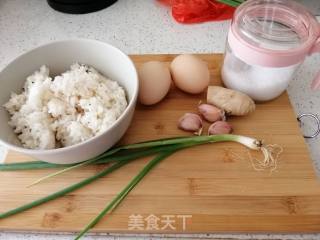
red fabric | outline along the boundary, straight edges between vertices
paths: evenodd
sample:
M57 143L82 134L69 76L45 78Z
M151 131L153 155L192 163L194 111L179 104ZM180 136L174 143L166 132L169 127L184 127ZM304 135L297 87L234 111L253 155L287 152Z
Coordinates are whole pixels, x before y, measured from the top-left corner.
M184 23L196 23L208 21L217 21L224 20L232 18L235 8L226 5L215 1L216 0L159 0L159 1L172 7L172 15L177 22Z

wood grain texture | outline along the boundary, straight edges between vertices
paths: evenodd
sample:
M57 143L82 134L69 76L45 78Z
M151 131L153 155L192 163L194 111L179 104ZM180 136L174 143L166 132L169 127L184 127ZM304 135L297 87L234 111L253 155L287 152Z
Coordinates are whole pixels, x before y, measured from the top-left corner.
M231 118L235 133L254 137L283 146L284 150L277 170L271 174L267 172L258 172L253 170L245 148L235 143L221 143L201 146L179 152L162 162L138 185L112 214L104 218L93 230L97 232L166 232L170 233L243 232L313 232L320 231L320 185L315 175L309 155L287 95L285 93L274 101L258 104L256 112L248 116ZM54 231L77 231L83 228L128 182L143 166L149 159L145 158L135 161L110 175L64 197L12 217L0 221L0 229L13 230ZM204 94L192 96L172 88L170 93L164 101L153 107L138 106L131 126L121 143L127 143L186 134L176 128L176 121L184 112L195 112L199 101L206 99ZM46 195L85 178L101 170L101 166L90 166L64 174L32 188L25 188L29 183L55 170L35 170L23 172L0 172L0 211L4 211ZM176 230L128 230L128 222L130 214L139 214L145 217L151 214L158 216L183 214L192 215L184 231L180 222L176 221ZM221 84L220 71L222 55L198 55L208 63L210 69L212 84ZM175 55L141 55L132 57L137 66L148 60L157 60L169 63ZM6 162L26 161L31 159L10 151ZM240 156L235 158L234 153Z

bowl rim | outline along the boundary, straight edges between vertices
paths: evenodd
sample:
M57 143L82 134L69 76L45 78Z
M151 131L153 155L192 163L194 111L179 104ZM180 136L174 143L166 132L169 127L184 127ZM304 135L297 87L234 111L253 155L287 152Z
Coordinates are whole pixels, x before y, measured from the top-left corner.
M30 149L18 146L10 143L0 138L0 144L1 144L8 148L18 152L21 152L32 155L32 154L47 155L62 153L66 151L73 150L77 148L82 147L91 142L92 142L101 137L113 128L117 127L120 123L128 114L130 110L135 104L137 99L139 88L139 83L137 70L131 58L126 54L118 48L106 42L98 40L93 39L81 38L73 38L71 39L52 41L48 43L40 45L27 51L27 52L21 54L8 63L5 67L0 70L0 74L9 66L13 64L18 59L29 54L34 51L38 50L38 49L47 47L51 45L74 42L85 42L104 45L114 50L124 57L124 59L128 60L129 64L133 71L134 75L132 78L136 82L132 97L129 102L129 103L118 119L109 126L106 130L99 134L82 142L69 146L60 148L50 149Z

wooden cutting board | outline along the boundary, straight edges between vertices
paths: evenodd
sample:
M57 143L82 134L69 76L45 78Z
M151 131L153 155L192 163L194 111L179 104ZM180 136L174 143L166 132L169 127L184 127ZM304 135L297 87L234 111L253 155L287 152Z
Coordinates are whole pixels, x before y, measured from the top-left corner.
M299 129L295 114L289 102L287 94L271 102L258 104L256 112L246 117L237 117L230 119L236 133L263 139L267 142L281 145L284 149L276 171L272 172L255 171L252 167L245 148L236 143L221 143L201 146L179 152L159 164L129 195L113 213L102 220L93 230L97 232L143 232L194 233L229 232L310 232L320 231L320 185L315 175L306 145ZM11 230L54 231L79 231L119 192L150 158L137 160L92 184L61 198L25 212L0 221L0 229ZM176 126L177 119L186 112L195 112L198 102L205 99L205 95L190 96L173 88L167 98L158 105L151 107L137 106L136 113L132 124L121 143L130 143L152 139L184 135ZM103 166L89 166L62 175L31 188L25 187L35 180L55 170L40 170L9 172L0 172L0 211L4 211L44 196L94 174L101 170ZM198 55L209 64L213 84L220 84L221 55ZM137 66L146 61L157 60L169 63L175 55L145 55L132 57ZM6 162L26 161L30 159L10 151Z

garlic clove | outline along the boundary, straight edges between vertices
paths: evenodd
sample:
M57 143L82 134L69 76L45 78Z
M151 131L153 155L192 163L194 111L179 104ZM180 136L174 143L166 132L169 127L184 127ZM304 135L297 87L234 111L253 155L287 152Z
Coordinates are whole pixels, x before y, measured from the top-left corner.
M201 135L202 131L202 125L203 125L201 117L199 115L192 113L185 113L178 121L178 128L185 131L193 132L197 135Z
M203 117L209 122L215 122L221 120L225 120L225 112L222 110L212 105L208 104L201 104L198 106L198 110Z
M232 133L233 130L232 126L228 123L224 121L216 121L215 123L211 124L208 130L208 135L226 134Z

